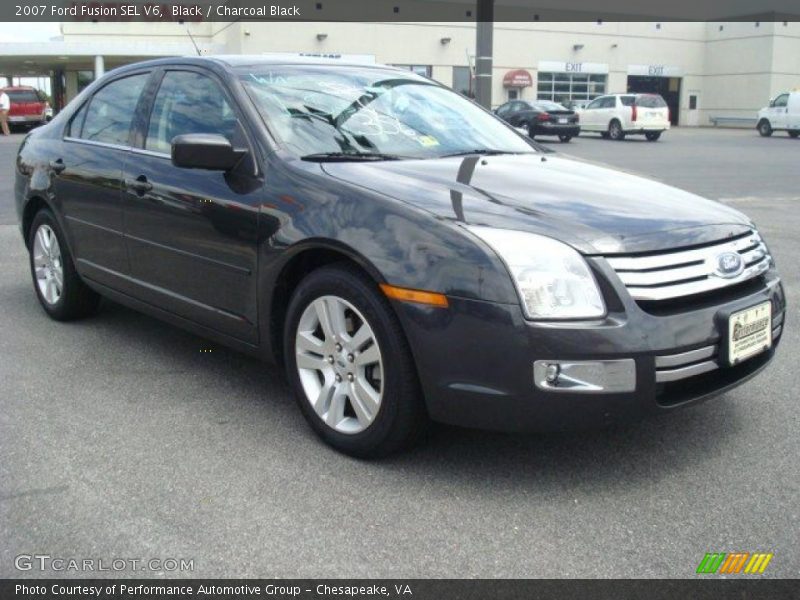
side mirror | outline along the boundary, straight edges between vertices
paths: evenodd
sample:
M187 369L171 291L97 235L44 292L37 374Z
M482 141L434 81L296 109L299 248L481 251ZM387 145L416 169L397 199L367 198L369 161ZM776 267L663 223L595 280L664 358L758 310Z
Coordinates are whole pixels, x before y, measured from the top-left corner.
M775 105L775 100L774 98L769 101L769 107L774 107Z
M171 145L171 160L176 167L224 171L232 170L248 151L234 148L224 136L217 134L205 134L198 133L178 135L173 139Z

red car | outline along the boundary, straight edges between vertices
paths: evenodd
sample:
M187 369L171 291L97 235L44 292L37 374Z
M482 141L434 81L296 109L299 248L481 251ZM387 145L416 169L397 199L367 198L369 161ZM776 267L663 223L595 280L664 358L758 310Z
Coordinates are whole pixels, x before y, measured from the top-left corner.
M26 86L14 86L0 89L0 93L4 93L8 95L10 102L10 108L8 118L9 125L25 125L30 127L42 124L46 122L46 112L48 105L47 101L43 98L35 88Z

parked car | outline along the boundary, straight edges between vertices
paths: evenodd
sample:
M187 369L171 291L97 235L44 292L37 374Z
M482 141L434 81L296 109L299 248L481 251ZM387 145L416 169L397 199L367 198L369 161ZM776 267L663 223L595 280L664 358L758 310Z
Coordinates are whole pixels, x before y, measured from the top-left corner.
M656 182L553 154L456 92L411 72L383 66L234 56L162 59L120 67L94 82L48 124L27 135L17 154L15 196L21 232L29 250L33 288L46 314L59 321L92 315L102 295L236 349L282 364L303 415L322 438L341 451L360 456L382 455L413 443L430 420L499 430L546 430L596 426L674 410L730 389L755 375L772 360L783 329L786 297L775 265L753 222L738 210Z
M496 114L514 127L526 130L532 139L537 135L550 136L557 136L563 142L568 142L580 133L579 118L575 112L557 103L545 100L531 101L514 100L502 105L495 110Z
M775 131L785 131L793 138L800 136L800 91L793 91L780 94L771 100L768 107L763 108L758 112L757 129L761 136L768 137Z
M19 125L30 127L42 124L46 122L46 110L47 102L41 98L38 92L35 88L26 86L18 86L14 87L7 87L0 90L8 95L10 102L10 108L8 118L9 125Z
M657 141L662 133L670 128L670 113L667 104L659 94L613 94L596 98L579 112L583 132L599 132L602 137L621 141L628 135L644 134L648 141Z

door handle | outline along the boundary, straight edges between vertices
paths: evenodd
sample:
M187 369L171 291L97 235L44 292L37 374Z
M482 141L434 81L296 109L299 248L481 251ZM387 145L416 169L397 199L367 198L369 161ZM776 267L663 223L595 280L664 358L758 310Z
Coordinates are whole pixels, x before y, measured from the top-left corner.
M151 190L153 187L152 183L150 183L144 175L139 175L136 179L132 180L126 180L125 184L127 188L132 190L136 192L141 195Z
M57 174L58 174L65 170L66 166L62 159L60 157L59 159L53 160L49 162L49 167Z

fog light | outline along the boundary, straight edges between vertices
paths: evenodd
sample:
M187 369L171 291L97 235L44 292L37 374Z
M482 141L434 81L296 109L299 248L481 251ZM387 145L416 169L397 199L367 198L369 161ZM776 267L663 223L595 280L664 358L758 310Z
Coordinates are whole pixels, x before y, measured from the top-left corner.
M636 388L636 367L634 359L618 359L614 360L576 361L535 361L534 366L534 382L536 387L542 390L557 392L588 393L608 393L633 392Z
M560 372L560 368L558 364L547 364L545 371L545 378L548 383L554 384L557 382Z

